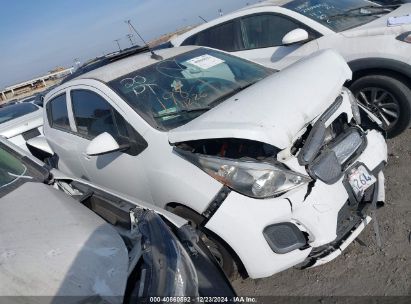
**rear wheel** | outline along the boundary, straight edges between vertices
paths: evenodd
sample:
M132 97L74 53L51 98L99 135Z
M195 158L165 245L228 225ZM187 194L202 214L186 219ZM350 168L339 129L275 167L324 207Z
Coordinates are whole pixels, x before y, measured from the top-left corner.
M404 131L410 125L411 117L411 91L404 83L397 79L389 76L381 75L366 75L354 81L350 88L360 103L366 107L382 121L383 127L389 138L395 137Z
M229 252L221 242L212 236L201 232L200 237L203 242L207 247L218 263L223 270L227 277L230 278L234 273L235 268L235 264L234 260ZM188 208L181 206L177 206L170 211L175 214L185 219L190 222L193 227L197 228L205 218L197 213Z

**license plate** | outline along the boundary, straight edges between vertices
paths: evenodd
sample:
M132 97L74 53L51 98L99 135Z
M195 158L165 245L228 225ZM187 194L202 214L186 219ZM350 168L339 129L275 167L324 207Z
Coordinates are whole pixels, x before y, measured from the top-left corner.
M358 167L353 169L350 173L348 177L349 182L354 192L357 197L361 197L368 188L376 182L376 178L371 174L369 172L363 165L358 166Z

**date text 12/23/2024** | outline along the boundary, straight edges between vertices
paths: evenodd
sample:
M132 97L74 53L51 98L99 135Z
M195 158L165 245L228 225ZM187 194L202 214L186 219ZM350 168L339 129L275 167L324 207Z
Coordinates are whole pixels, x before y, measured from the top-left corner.
M193 297L185 296L183 297L151 297L146 299L146 301L143 300L141 303L257 303L258 301L256 297L241 296L233 297L203 297L201 296L197 297Z

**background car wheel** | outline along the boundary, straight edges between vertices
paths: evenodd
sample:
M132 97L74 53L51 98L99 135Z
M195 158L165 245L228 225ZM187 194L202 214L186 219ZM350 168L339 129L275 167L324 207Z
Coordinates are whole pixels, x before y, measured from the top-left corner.
M212 236L201 232L200 237L203 242L214 256L228 278L232 277L235 272L235 264L234 260L229 252L221 242ZM175 214L189 221L193 227L197 228L205 218L197 213L188 208L182 206L178 206L170 210Z
M401 81L392 77L383 75L368 75L355 80L350 87L350 88L360 103L367 107L371 111L382 121L383 127L387 132L388 138L395 137L409 127L411 119L411 90Z

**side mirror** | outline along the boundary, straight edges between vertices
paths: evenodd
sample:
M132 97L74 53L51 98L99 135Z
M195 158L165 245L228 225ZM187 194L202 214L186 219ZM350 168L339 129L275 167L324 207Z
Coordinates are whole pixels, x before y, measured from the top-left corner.
M105 132L96 137L91 141L87 147L86 152L86 154L90 156L94 156L101 155L117 151L127 148L129 146L120 146L114 138L109 133Z
M298 28L289 32L283 37L282 42L283 45L290 45L307 41L309 39L309 35L307 31L303 29L299 28Z

